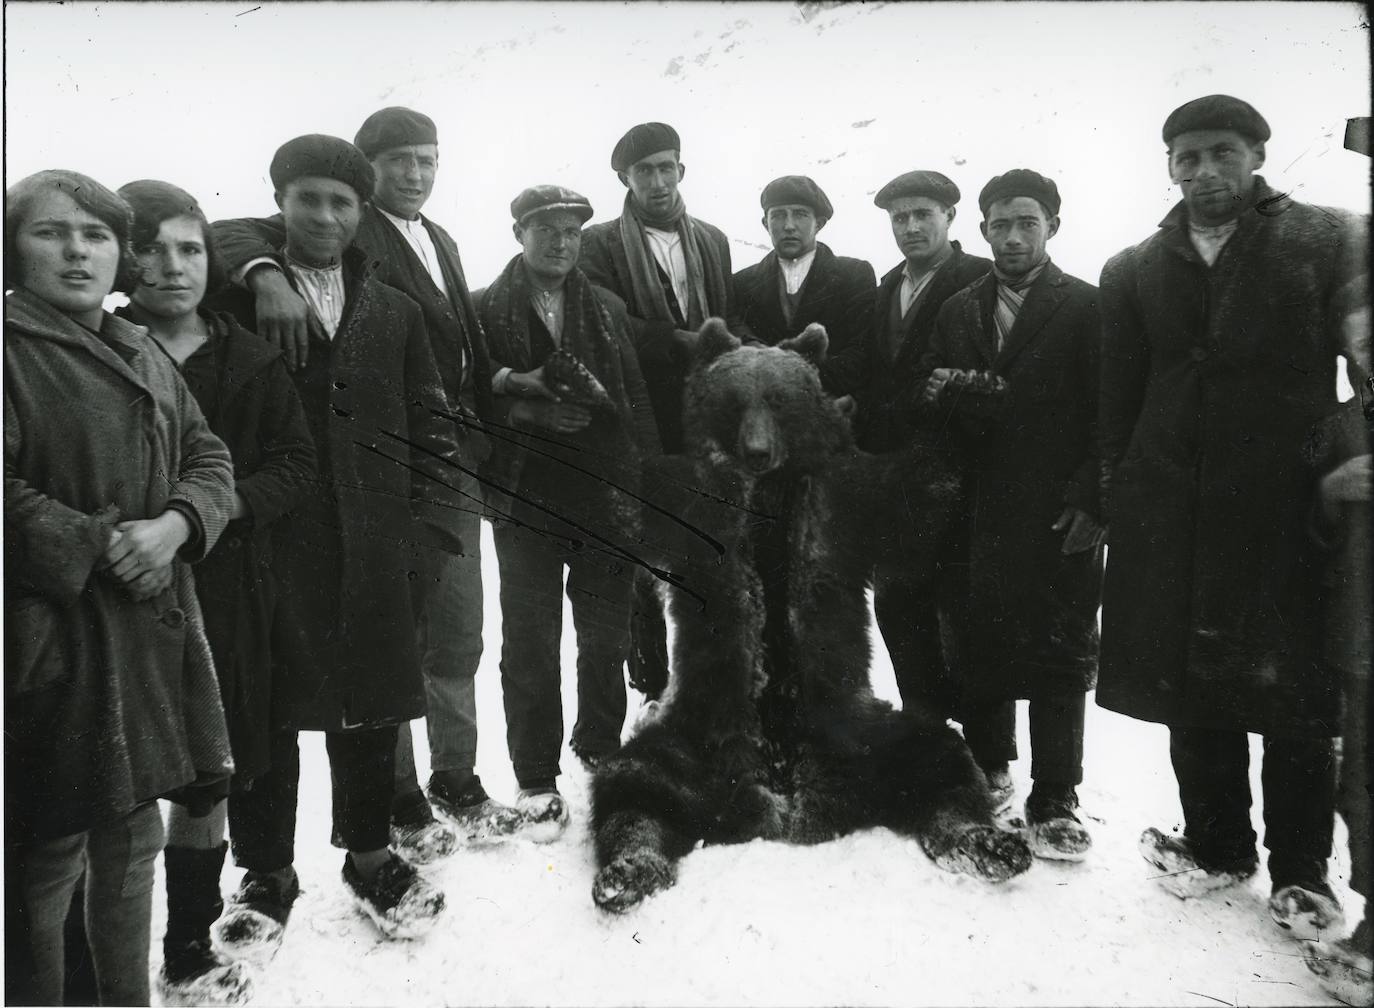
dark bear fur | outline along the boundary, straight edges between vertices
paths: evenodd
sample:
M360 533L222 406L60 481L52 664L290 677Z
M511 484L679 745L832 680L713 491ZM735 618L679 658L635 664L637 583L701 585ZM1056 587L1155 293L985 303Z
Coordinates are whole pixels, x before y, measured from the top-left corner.
M671 678L658 709L592 779L592 815L598 867L592 896L603 909L622 912L675 880L676 861L700 842L725 843L761 838L813 844L862 828L884 826L915 838L940 867L998 881L1026 871L1032 858L1022 838L995 827L986 781L958 733L921 711L897 712L871 692L866 581L903 495L929 518L927 555L909 561L928 564L957 494L957 480L941 457L917 450L875 457L856 450L841 410L822 390L816 370L827 340L819 325L775 348L742 347L717 319L701 330L695 367L685 388L686 455L655 459L645 467L645 535L662 553L676 631Z

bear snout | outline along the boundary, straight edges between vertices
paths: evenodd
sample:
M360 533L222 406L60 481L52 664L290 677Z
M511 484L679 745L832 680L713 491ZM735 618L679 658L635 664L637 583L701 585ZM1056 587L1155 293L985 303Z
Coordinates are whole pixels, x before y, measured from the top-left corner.
M761 475L777 467L783 460L782 446L777 425L770 411L759 406L754 406L746 411L741 424L738 440L738 456L745 468L755 475Z

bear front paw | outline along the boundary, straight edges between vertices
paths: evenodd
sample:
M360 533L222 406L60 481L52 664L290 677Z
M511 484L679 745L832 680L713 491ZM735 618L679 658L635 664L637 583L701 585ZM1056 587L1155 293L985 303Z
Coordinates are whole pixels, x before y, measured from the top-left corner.
M616 858L597 873L593 886L593 899L600 908L609 912L624 913L636 906L646 897L675 883L676 879L675 865L656 851L637 851Z
M1032 862L1032 855L1028 844L1020 834L1002 830L992 826L977 826L969 829L950 851L936 858L937 865L947 871L967 874L991 882L1005 881L1028 870Z

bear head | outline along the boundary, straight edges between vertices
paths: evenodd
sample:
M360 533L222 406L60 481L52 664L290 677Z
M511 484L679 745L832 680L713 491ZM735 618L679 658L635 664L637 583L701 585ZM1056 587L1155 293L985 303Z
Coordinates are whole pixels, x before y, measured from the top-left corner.
M686 453L709 458L752 478L783 469L798 475L820 472L834 454L853 450L853 439L842 407L823 390L818 371L829 341L823 327L812 323L804 332L773 347L743 346L719 318L706 321L699 333L694 362L685 386L683 421Z

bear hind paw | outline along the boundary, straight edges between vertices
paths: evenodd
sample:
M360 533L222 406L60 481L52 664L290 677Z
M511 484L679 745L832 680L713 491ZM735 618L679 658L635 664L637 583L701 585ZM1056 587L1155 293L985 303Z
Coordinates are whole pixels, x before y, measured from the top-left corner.
M999 829L992 826L974 826L967 830L951 849L935 858L936 864L945 871L966 874L991 882L1002 882L1028 871L1032 861L1032 854L1026 841L1020 834Z
M594 880L592 893L594 901L602 910L615 913L625 913L639 904L644 898L676 883L676 866L659 852L643 850L621 855L599 870Z

